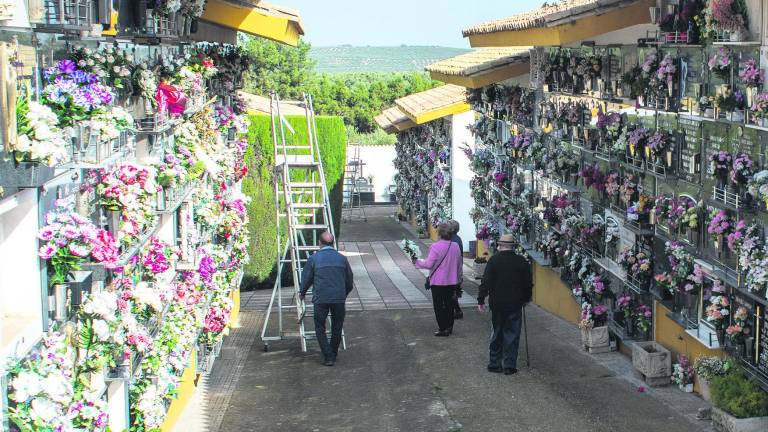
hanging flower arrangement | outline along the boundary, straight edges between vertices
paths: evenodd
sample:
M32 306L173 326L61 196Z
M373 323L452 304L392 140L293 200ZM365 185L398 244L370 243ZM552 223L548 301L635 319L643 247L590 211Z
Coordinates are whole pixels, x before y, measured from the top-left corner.
M618 262L627 275L630 275L634 278L644 283L650 281L653 270L653 265L650 255L644 251L633 252L630 248L626 248L620 253Z
M54 66L44 71L43 77L45 85L41 96L43 103L51 108L56 114L59 120L59 124L64 127L71 126L80 121L87 120L95 114L103 112L112 101L114 97L111 89L100 83L99 77L92 73L88 73L78 68L74 61L67 59L60 61Z
M742 68L739 73L739 77L746 88L758 88L762 86L764 79L763 71L760 68L755 59L750 58L744 63Z
M634 314L634 318L636 326L641 332L646 333L650 331L652 327L653 309L649 306L645 304L641 304L636 307Z
M758 199L764 202L767 209L768 207L768 170L762 170L754 175L748 182L748 192L753 198Z
M68 144L66 134L58 127L59 121L57 115L47 106L31 100L27 92L16 100L17 129L18 136L16 141L9 142L10 148L14 153L14 157L17 162L29 162L45 164L51 167L69 160Z
M746 185L754 173L754 162L748 154L744 153L738 153L733 160L730 176L731 180L735 185L740 186Z
M762 239L760 235L761 229L758 225L753 224L748 227L739 246L739 266L745 273L745 285L750 291L757 292L763 291L768 285L768 247Z
M710 215L710 222L707 229L708 233L714 236L723 236L729 233L732 227L732 222L728 214L725 210L714 210Z
M744 339L747 328L747 321L749 317L749 311L743 306L737 309L733 316L732 324L727 327L725 331L731 341L736 345L740 345L744 344Z
M736 34L740 40L747 31L748 20L746 4L744 0L710 0L705 16L706 28L709 32L728 32Z
M704 280L704 276L702 268L694 262L693 258L679 242L666 242L666 251L670 268L670 272L655 275L655 280L658 285L672 294L679 293L689 293L694 292L702 287Z
M718 51L712 54L709 58L707 63L709 71L719 78L725 81L729 81L731 76L732 61L730 51L723 47L721 47Z
M38 238L43 244L39 251L39 257L50 262L52 273L49 281L51 285L66 283L68 277L73 271L80 270L81 266L87 259L91 258L111 269L115 269L118 255L115 241L109 233L96 227L86 218L74 212L60 208L48 213L45 217L46 225L38 232Z
M70 59L76 62L77 66L84 71L96 75L106 85L119 90L124 90L128 88L131 82L130 77L133 71L134 66L127 56L125 52L110 45L106 45L100 50L95 50L85 47L76 47L69 55Z
M714 174L717 178L721 179L725 179L732 168L733 159L730 153L721 150L714 153L709 157L710 167L710 172Z
M709 304L705 309L707 321L713 324L717 330L723 328L729 319L730 313L730 302L727 296L723 295L714 295L709 298Z

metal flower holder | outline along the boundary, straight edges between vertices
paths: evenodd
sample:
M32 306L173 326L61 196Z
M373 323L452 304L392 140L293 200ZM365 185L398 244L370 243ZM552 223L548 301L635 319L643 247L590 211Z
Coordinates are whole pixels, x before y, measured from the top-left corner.
M37 26L38 30L64 31L68 30L73 31L78 31L89 30L93 22L92 10L94 9L91 0L43 0L42 5L42 15ZM32 12L32 20L37 20Z

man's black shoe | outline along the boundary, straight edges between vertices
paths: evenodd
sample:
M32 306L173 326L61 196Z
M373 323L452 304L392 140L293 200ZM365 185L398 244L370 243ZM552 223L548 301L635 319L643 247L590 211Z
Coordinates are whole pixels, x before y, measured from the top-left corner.
M442 330L434 333L434 336L439 337L446 337L450 336L450 332L447 330Z
M500 366L492 366L488 365L487 368L488 372L497 373L502 373L503 371L502 367Z
M323 363L324 366L334 366L335 362L335 360L331 358L326 358Z
M512 375L517 373L519 371L515 368L504 368L503 371L505 375Z
M458 320L464 319L463 318L463 311L461 310L459 310L455 312L455 314L454 318Z

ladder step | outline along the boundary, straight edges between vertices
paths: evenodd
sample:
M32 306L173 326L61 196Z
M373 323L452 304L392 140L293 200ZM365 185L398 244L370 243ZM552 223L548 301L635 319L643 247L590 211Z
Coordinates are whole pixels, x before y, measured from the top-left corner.
M290 204L291 207L299 209L317 209L324 208L326 204L318 203L293 203L295 204Z
M278 152L283 149L309 149L312 147L305 145L288 145L284 146L278 146L277 148Z
M323 224L296 224L298 225L293 225L293 228L299 230L313 230L328 229L328 226Z
M319 246L299 246L298 245L297 250L302 251L315 251L319 250L322 246L317 245Z
M290 188L320 188L322 187L322 183L307 183L298 182L294 183L289 183Z

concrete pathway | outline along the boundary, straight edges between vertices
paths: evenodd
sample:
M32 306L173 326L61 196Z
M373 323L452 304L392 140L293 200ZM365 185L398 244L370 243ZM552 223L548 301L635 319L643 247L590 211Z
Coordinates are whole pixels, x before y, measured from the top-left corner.
M429 294L423 290L423 276L400 251L396 242L413 234L390 217L389 209L370 209L367 224L355 221L344 226L341 248L347 253L354 270L356 287L348 302L349 311L345 325L348 349L340 354L336 368L321 367L315 344L308 353L301 353L297 339L270 344L270 351L265 353L258 338L266 307L265 292L244 293L240 325L229 336L211 375L207 377L176 430L180 432L213 431L404 431L564 431L680 432L712 430L710 423L694 419L698 409L707 406L698 398L672 387L647 389L633 376L630 360L618 353L591 355L581 349L579 329L532 305L528 309L531 367L524 367L525 350L521 347L520 373L511 377L485 372L490 316L465 306L465 320L456 322L454 335L448 338L434 338L435 322ZM474 303L475 283L467 279L464 304Z

